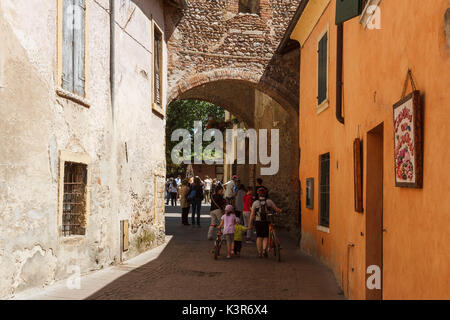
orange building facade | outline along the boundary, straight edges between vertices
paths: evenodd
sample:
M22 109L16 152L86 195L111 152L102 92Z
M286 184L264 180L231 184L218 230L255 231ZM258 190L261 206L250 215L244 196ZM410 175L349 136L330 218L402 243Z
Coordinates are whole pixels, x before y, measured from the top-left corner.
M336 0L310 0L305 6L290 37L301 44L300 90L300 178L302 186L302 250L318 257L332 269L347 297L354 299L450 299L450 47L446 39L446 12L450 5L450 0L399 0L365 1L362 14L343 22L342 40L340 40L336 23ZM423 186L414 188L396 186L396 171L394 163L394 104L401 100L403 91L407 94L413 91L413 85L420 93L420 104L423 109L423 154L418 148L417 153L423 155ZM359 176L355 169L354 142L357 137L361 140L361 213L355 209L355 177ZM339 41L342 45L342 81L339 81ZM342 112L336 112L338 100L342 101ZM404 82L410 69L413 81Z

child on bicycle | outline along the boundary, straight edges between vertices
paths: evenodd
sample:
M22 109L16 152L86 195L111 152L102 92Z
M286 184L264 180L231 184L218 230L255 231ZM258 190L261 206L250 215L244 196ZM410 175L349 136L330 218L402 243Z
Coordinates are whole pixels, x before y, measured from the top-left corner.
M227 244L227 259L230 259L232 254L234 254L233 250L233 246L235 229L236 217L234 213L234 209L232 205L227 205L225 209L225 213L221 218L221 222L219 226L218 227L220 230L223 226L223 234L226 240Z
M240 219L238 218L236 218L235 227L234 240L232 249L234 252L236 256L240 257L240 253L242 246L242 233L248 230L248 228L240 224Z

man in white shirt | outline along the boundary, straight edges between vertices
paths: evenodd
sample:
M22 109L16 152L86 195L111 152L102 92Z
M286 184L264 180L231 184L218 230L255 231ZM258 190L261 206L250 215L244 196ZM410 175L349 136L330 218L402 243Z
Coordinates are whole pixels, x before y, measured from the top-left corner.
M224 195L227 202L229 204L233 205L233 200L235 195L233 190L235 186L237 183L238 178L237 176L233 176L232 180L231 180L227 182L223 185L225 190L225 191Z
M211 178L208 178L210 177L206 175L205 177L204 184L204 189L205 203L210 203L211 195L211 190L212 182L213 182Z

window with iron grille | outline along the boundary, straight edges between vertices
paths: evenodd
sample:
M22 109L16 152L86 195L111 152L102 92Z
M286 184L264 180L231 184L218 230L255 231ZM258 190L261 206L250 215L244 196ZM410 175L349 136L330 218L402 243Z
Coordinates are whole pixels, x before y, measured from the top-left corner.
M87 173L87 165L85 164L70 162L65 162L64 167L64 187L63 204L62 227L62 232L63 236L80 235L85 235L86 205L86 195Z
M330 153L320 155L320 212L319 225L325 227L329 228L329 221L330 199Z
M239 0L239 13L259 14L259 0Z

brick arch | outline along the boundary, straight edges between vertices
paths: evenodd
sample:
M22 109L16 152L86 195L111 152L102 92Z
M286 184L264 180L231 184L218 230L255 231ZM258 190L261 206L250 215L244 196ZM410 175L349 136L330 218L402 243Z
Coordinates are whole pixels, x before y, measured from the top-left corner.
M213 104L219 106L228 111L235 116L240 120L244 122L247 127L254 127L254 117L247 113L243 113L241 106L237 105L235 101L231 101L222 97L212 94L204 95L192 94L187 93L187 94L182 96L182 100L186 99L187 100L196 100L205 101Z
M254 88L268 95L277 102L287 111L291 114L297 116L298 104L297 105L298 98L293 95L287 88L283 88L281 84L269 78L263 78L260 74L239 69L222 68L196 74L186 79L181 79L173 86L169 88L168 97L168 102L181 98L190 91L198 87L203 85L220 81L234 81ZM205 97L197 97L197 99L208 101ZM213 100L209 102L215 103Z

